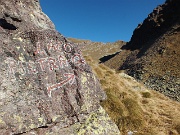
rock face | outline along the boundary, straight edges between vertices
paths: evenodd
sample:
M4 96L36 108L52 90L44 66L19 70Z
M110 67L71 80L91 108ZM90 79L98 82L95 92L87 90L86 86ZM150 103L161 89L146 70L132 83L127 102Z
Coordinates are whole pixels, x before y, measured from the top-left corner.
M148 43L149 42L153 42L163 34L171 29L175 24L179 24L180 16L180 11L179 7L180 3L178 0L167 0L165 4L157 6L153 11L153 12L149 14L147 18L145 19L143 23L138 25L138 26L134 31L130 41L127 45L126 48L131 50L142 49L147 49L150 47Z
M82 134L115 135L120 133L116 125L111 120L99 104L99 101L104 99L107 97L101 89L98 81L83 58L80 51L75 44L69 42L59 33L55 29L54 25L50 20L41 10L38 0L1 0L0 3L0 134L5 135L15 135L19 134L28 135L47 135Z
M180 49L179 45L180 41L180 0L166 0L165 4L161 5L154 9L152 13L148 15L144 22L137 27L134 31L133 35L130 41L127 45L123 46L120 54L106 63L108 65L113 65L113 69L114 68L122 70L126 70L128 74L143 82L149 87L155 90L159 91L169 97L175 100L180 101L180 90L179 92L180 84L180 67L179 69L180 61Z

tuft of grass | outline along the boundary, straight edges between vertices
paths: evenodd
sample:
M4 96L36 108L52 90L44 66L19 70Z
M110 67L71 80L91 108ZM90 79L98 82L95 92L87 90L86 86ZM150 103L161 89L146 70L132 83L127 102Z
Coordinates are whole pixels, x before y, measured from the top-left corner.
M143 119L143 111L137 101L131 98L126 98L121 101L125 104L124 105L128 111L128 115L119 119L119 123L118 124L119 126L123 125L123 132L124 132L129 129L134 130L138 130L142 129L145 125L145 123Z
M89 56L84 56L84 58L89 64L89 62L93 62L93 59Z
M127 99L123 99L122 101L128 110L130 116L133 116L131 117L142 119L143 114L142 116L142 114L143 112L137 101L131 98L125 98Z
M121 92L120 94L120 98L123 99L127 96L127 93L125 92Z
M151 96L152 95L148 92L142 92L141 95L142 93L142 97L146 98L150 98Z
M122 103L119 103L119 102L115 97L111 98L113 97L110 98L106 100L101 102L101 105L108 110L113 110L109 113L113 114L114 118L112 119L116 120L116 117L121 117L122 116L124 111L123 112L124 109Z
M180 133L180 123L176 125L175 128L175 129L178 133L179 135Z
M122 116L119 120L118 118L118 123L117 124L119 128L120 128L123 133L126 133L129 129L133 130L137 130L136 131L142 128L144 123L142 119L135 118L130 116Z
M109 70L107 70L106 73L106 75L113 75L115 73L113 71Z
M106 85L107 83L107 81L103 79L100 79L101 86L102 85Z
M106 93L108 98L105 101L101 102L102 107L106 110L112 119L118 126L122 133L127 133L127 130L131 129L133 130L137 130L143 127L144 127L145 124L143 120L143 112L137 101L133 99L128 97L126 92L121 92L118 94L116 94L118 90L118 88L114 87L109 87L111 88L106 88L104 89ZM122 100L121 101L119 97L123 97L124 99Z
M99 64L99 67L104 70L108 70L108 67L103 64Z
M98 67L97 66L94 70L96 73L97 76L98 74L98 78L103 78L104 74L102 70Z
M148 100L144 99L143 101L142 99L142 104L148 104L149 103Z

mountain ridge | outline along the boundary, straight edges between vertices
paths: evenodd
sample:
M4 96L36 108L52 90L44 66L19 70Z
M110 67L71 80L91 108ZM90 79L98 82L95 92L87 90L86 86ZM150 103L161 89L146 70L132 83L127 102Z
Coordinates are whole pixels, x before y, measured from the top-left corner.
M143 82L146 86L158 91L175 100L180 101L180 90L179 92L180 84L180 69L178 65L180 65L180 49L179 45L180 41L179 36L180 38L180 11L179 7L180 5L180 1L176 0L166 0L165 4L161 5L154 9L152 13L150 13L143 23L136 28L133 33L131 40L125 45L121 49L123 50L119 54L105 63L108 66L117 70L124 70L130 75L134 77L138 80Z

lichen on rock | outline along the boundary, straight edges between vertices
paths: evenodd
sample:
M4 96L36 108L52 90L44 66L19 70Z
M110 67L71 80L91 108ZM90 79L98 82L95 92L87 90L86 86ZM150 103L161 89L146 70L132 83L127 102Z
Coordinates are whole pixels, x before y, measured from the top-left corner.
M11 134L19 134L30 135L34 134L39 135L51 134L55 135L63 134L120 134L118 128L110 119L100 105L98 101L105 99L106 95L102 90L97 79L93 74L90 67L85 61L78 47L73 43L68 41L59 33L55 30L54 25L46 15L41 10L38 0L30 1L32 0L0 0L0 7L1 10L0 15L0 75L0 131L2 135Z

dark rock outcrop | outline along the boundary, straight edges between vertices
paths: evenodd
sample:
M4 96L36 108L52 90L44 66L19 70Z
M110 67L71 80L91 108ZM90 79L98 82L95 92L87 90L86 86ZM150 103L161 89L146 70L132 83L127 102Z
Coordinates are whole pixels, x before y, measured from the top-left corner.
M153 11L153 12L149 14L147 18L145 19L143 23L138 25L138 26L134 31L130 41L126 46L123 46L127 49L134 50L139 49L143 49L143 51L147 50L150 46L151 47L148 43L149 42L155 42L156 38L157 39L163 34L171 29L171 27L179 22L180 18L180 11L179 6L180 1L176 0L167 0L165 4L157 6Z
M40 135L51 134L55 135L74 134L102 134L106 135L113 134L120 134L118 128L110 119L100 105L99 101L107 98L101 89L98 81L83 58L80 51L75 44L69 42L59 33L55 29L54 25L50 20L41 10L38 0L1 0L0 3L0 134L5 135L15 134L34 135Z

